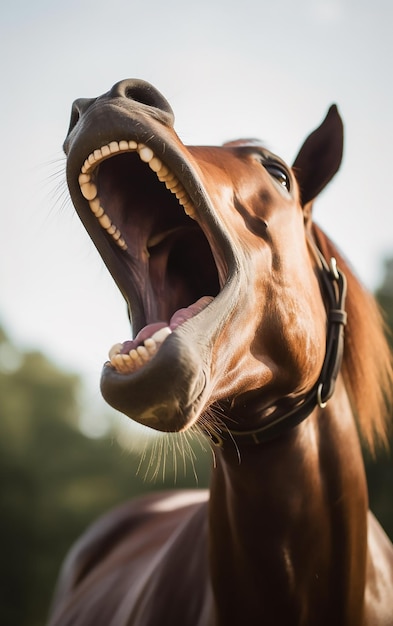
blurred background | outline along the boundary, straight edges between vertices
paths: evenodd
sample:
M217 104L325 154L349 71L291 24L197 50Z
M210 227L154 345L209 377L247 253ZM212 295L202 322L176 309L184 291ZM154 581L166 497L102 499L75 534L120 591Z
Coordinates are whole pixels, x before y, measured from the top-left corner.
M44 623L59 566L71 542L93 518L115 504L144 491L169 486L206 486L212 456L199 440L187 443L183 457L173 440L165 450L158 441L151 453L142 432L128 427L120 416L106 407L97 390L101 367L111 345L131 337L124 304L67 198L62 147L73 99L98 96L122 78L135 77L151 81L167 98L175 111L177 132L185 143L216 144L239 137L258 137L291 164L306 135L320 123L332 101L337 103L345 123L346 145L342 170L316 204L316 220L338 244L366 286L376 293L393 327L393 234L390 184L392 164L393 92L391 81L393 4L388 0L303 0L274 3L263 0L201 0L197 3L120 0L69 0L65 2L15 0L0 7L1 140L0 161L1 204L0 251L0 507L1 545L0 623L9 626L37 626ZM367 460L371 505L393 539L393 469L391 456L383 452L375 463Z

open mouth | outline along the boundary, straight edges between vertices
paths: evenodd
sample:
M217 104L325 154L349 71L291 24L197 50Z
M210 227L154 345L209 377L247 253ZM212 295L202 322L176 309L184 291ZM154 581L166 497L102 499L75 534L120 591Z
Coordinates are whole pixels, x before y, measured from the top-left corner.
M135 141L111 141L90 153L82 166L78 180L81 192L113 248L113 253L121 259L139 295L138 327L133 329L136 334L133 340L117 344L109 351L110 367L123 374L130 374L144 367L156 354L164 342L175 329L197 315L211 303L226 280L225 262L219 248L211 237L209 242L200 224L201 219L189 194L178 178L150 147ZM136 303L130 302L133 309Z
M138 422L162 431L178 431L190 427L214 400L211 393L220 364L219 339L236 305L239 288L239 261L233 242L217 211L216 201L208 190L211 164L198 158L200 147L184 146L173 128L173 114L168 102L148 83L134 79L119 82L107 93L97 98L76 100L73 106L69 131L63 147L67 155L67 182L75 209L127 303L133 336L112 347L101 375L101 393L111 406Z

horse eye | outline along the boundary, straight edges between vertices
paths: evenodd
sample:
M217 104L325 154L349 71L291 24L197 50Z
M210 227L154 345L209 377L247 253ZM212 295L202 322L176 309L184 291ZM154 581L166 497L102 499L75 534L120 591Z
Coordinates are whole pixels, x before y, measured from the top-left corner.
M284 167L278 164L274 163L264 163L265 168L271 176L277 180L289 193L290 190L290 178Z

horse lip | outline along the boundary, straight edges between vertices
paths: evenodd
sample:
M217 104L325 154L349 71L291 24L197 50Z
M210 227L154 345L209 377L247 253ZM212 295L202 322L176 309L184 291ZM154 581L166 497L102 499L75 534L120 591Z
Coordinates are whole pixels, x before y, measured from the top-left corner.
M101 392L105 400L113 407L134 420L151 428L164 432L177 432L187 429L198 417L208 391L207 378L203 356L197 353L189 342L184 342L174 333L164 343L155 357L141 369L129 375L120 373L108 366L104 366L101 377ZM184 383L191 380L193 384L189 386ZM172 367L167 367L169 361Z

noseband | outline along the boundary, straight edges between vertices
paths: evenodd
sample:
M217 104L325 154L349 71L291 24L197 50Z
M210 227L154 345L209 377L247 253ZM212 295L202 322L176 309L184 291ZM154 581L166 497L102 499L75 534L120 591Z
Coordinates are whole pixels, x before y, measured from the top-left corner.
M213 444L221 447L225 441L230 441L240 446L247 444L259 444L275 438L293 428L306 419L317 406L323 409L334 392L336 380L341 367L344 345L344 329L347 319L347 314L345 310L346 278L337 267L336 259L332 257L328 263L319 249L313 241L309 240L310 248L317 261L320 286L324 297L327 314L327 330L325 358L319 378L313 387L295 407L283 414L275 415L277 411L272 414L261 427L253 430L243 431L228 429L219 433L208 432Z

